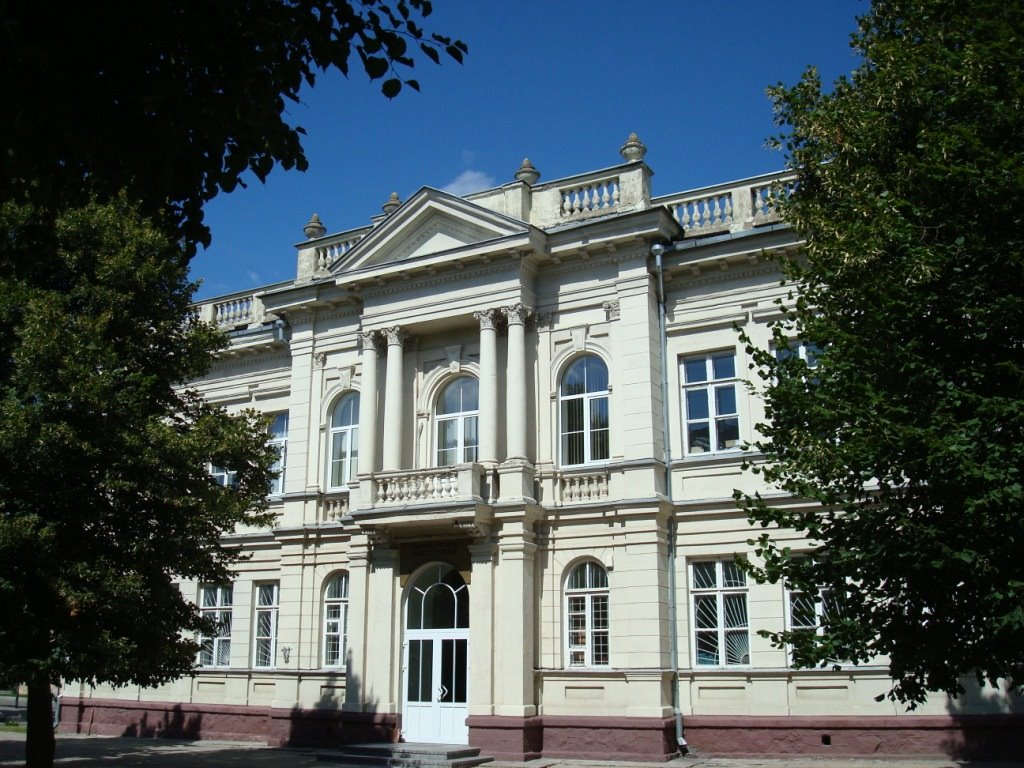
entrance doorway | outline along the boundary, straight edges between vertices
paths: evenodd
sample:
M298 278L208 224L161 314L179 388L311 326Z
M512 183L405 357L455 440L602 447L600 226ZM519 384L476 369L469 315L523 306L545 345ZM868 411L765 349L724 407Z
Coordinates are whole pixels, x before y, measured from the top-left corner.
M403 683L404 697L402 727L404 740L411 742L468 744L467 708L469 615L469 599L468 588L460 573L450 565L436 563L427 566L416 576L406 598L405 623L405 640L403 648Z

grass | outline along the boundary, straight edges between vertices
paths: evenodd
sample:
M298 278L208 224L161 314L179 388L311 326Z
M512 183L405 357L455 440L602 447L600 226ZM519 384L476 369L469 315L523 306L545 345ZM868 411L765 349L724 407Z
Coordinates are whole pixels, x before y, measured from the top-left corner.
M0 731L7 732L15 732L24 733L26 730L26 726L24 723L6 722L0 722Z

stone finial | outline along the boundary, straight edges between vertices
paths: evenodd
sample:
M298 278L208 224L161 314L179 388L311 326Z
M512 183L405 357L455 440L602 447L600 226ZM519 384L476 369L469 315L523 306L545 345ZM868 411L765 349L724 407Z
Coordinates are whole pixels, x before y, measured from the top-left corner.
M636 162L641 161L647 152L647 148L639 139L636 133L632 132L629 136L619 151L620 153L627 162Z
M540 174L528 158L524 158L520 166L513 176L518 180L532 186L540 178Z
M326 228L321 221L317 213L313 213L308 223L303 227L303 231L307 238L312 239L322 237L326 232Z
M402 203L397 192L392 192L386 202L382 205L382 209L385 214L389 215L399 208L402 204Z

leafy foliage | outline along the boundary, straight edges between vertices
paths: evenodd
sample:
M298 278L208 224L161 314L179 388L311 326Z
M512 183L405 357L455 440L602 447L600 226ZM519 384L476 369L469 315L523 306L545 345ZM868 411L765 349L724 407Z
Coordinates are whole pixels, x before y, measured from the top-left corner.
M853 41L863 63L826 94L812 69L792 88L772 88L778 123L789 128L780 140L799 185L782 207L785 218L807 239L803 255L784 264L792 291L785 317L774 326L776 349L798 339L821 348L816 364L750 347L765 382L767 424L760 426L765 462L757 468L772 485L820 507L742 498L750 519L761 526L795 529L819 545L820 558L796 558L767 531L755 544L765 566L754 569L759 579L784 580L808 592L827 587L831 605L821 634L780 633L775 640L794 643L801 667L887 658L893 683L888 696L914 707L932 691L962 694L962 675L976 673L979 682L1005 679L1019 691L1024 682L1024 418L1024 169L1024 6L990 0L875 0Z
M0 265L10 264L11 251L47 245L52 266L31 282L0 266L0 323L6 334L2 356L6 367L0 386L0 450L5 462L0 485L0 680L77 679L93 682L157 684L189 672L195 665L196 644L181 632L201 629L194 607L176 588L173 578L223 581L237 556L219 538L242 524L268 524L264 501L275 453L265 446L265 421L256 414L234 419L178 384L206 373L212 351L224 345L223 335L189 315L191 292L182 248L144 220L123 198L108 204L91 203L48 221L39 209L7 203L0 208ZM222 488L207 474L210 462L237 470L238 488Z
M406 86L419 91L419 83L403 74L414 66L412 46L438 64L443 56L461 62L468 49L464 42L424 30L420 23L433 11L429 0L250 0L240 3L156 2L95 6L88 4L4 3L0 29L0 59L5 117L0 123L0 199L27 199L46 206L79 205L95 193L104 199L126 188L147 216L162 216L177 226L189 242L209 242L209 233L202 225L202 205L221 191L231 191L248 170L263 181L275 165L302 170L308 165L299 140L304 131L282 118L288 102L299 103L302 87L313 85L319 72L334 68L347 75L354 55L371 80L379 80L385 97L394 97Z

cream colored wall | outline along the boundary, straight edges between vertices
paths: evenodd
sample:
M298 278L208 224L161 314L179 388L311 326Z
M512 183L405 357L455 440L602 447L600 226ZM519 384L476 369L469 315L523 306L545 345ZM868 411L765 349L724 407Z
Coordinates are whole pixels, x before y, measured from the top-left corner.
M667 363L671 494L664 489L661 368L656 293L648 242L639 237L600 249L585 247L583 229L576 248L566 241L529 265L521 258L388 281L360 288L359 303L336 287L327 300L288 309L288 342L225 357L198 387L209 398L230 408L290 413L285 494L270 504L279 517L273 531L244 531L234 540L253 557L237 566L231 668L206 670L153 691L99 688L87 695L137 699L310 708L322 705L393 712L400 711L402 596L396 551L386 542L373 545L353 523L325 522L323 512L327 431L332 403L347 390L364 392L359 332L396 325L408 328L415 339L404 350L402 467L410 469L433 466L432 398L451 376L479 371L479 326L471 313L524 301L536 311L526 335L529 449L538 471L539 507L498 507L489 530L472 544L474 578L469 591L487 625L471 626L473 645L470 714L670 716L672 671L679 669L684 715L899 714L892 704L872 701L888 682L881 667L830 673L788 670L786 654L756 633L784 628L784 595L781 585L748 585L752 664L742 668L697 668L693 663L688 565L696 559L747 556L752 532L732 500L733 490L773 492L740 468L742 453L685 456L679 362L687 355L734 348L739 378L747 375L749 361L733 326L742 326L758 344L767 345L774 300L784 295L775 268L758 260L759 243L740 238L683 254L668 279ZM558 388L560 373L575 356L590 353L609 362L612 459L607 467L564 471L559 463ZM563 582L569 570L586 557L599 561L610 573L611 667L566 669ZM349 665L342 670L321 670L322 592L326 579L340 569L350 572ZM277 669L251 670L252 595L256 582L280 581ZM569 504L559 497L559 476L592 470L609 474L608 497ZM678 659L669 658L669 520L673 515L678 526L676 557ZM505 455L507 335L498 336L498 452ZM737 390L742 439L751 440L764 413L761 402L741 385ZM376 429L378 458L382 451L386 355L381 354L376 368L380 405ZM966 711L999 710L1003 699L976 695ZM937 696L919 712L945 712L946 701ZM199 586L185 581L181 588L194 600ZM500 211L506 196L492 196L487 203ZM288 664L279 652L291 648Z

